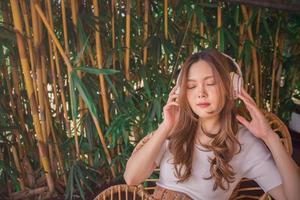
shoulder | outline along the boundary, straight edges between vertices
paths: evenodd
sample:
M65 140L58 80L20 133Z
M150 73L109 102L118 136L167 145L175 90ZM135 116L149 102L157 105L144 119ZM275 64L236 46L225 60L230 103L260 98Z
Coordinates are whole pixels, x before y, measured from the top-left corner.
M239 129L238 132L237 137L241 145L241 154L243 158L250 156L254 157L258 159L260 156L263 160L264 159L270 155L270 152L264 142L260 139L253 135L245 126L241 125L239 125Z
M245 145L248 144L250 145L257 142L262 142L262 141L251 133L248 128L247 128L243 125L239 124L238 127L237 139L238 139L240 143Z

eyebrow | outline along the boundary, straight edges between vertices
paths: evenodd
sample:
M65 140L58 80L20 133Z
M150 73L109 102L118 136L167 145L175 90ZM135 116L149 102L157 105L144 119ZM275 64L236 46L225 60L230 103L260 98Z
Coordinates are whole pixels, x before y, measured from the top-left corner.
M214 78L214 76L207 76L202 79L205 80L206 80L210 78ZM188 81L196 81L196 80L188 78L187 82Z

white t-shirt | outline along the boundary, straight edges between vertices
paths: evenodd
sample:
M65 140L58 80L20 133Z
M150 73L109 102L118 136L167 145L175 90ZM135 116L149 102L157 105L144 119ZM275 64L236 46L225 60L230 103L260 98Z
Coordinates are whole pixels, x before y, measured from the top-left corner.
M204 147L196 144L191 177L186 182L180 183L175 182L178 180L175 175L174 165L172 165L172 155L167 147L170 140L166 140L162 146L158 155L155 161L158 167L160 165L160 172L159 179L156 184L164 188L185 193L193 199L202 200L216 200L229 199L233 190L239 181L244 177L254 179L261 188L266 192L282 183L282 181L276 165L270 152L262 140L255 137L248 129L243 126L239 125L239 130L237 136L241 144L241 152L233 157L230 163L235 173L236 173L234 182L230 184L229 190L223 190L218 187L216 191L213 191L214 179L205 180L204 177L210 177L210 166L209 157L213 158L213 151L203 151Z

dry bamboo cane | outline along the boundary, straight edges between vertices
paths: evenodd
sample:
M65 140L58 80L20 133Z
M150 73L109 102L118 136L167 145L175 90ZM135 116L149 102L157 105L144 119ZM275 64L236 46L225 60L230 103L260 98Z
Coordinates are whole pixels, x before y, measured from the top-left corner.
M75 31L76 37L77 35L78 37L77 31L77 24L78 18L77 20L78 6L77 1L71 1L71 9L73 26ZM76 157L79 158L80 154L79 144L78 139L78 133L76 120L77 116L72 116L73 120L75 143L76 153ZM79 97L79 107L80 117L83 117L83 101L81 97ZM79 52L81 46L79 38L77 37L76 39L77 45L77 52ZM82 78L82 75L81 71L78 71L77 73L80 79ZM81 65L80 64L80 62L78 62L77 66Z
M165 40L168 40L168 0L164 0L164 36ZM164 71L167 75L168 69L168 57L166 51L166 49L163 50L165 51L164 54L165 52L164 59Z
M30 33L30 28L28 12L26 3L24 2L26 1L20 1L21 5L21 11L24 18L25 31L26 33L28 49L29 51L30 63L33 76L33 84L35 96L36 100L38 101L37 87L36 70L33 48L33 44L32 39L33 38Z
M100 88L99 93L101 96L103 107L104 113L104 117L106 125L109 125L110 123L109 112L109 106L107 94L106 83L105 85L104 75L102 74L99 75L99 80ZM100 70L101 68L102 70L104 61L103 60L103 51L101 41L100 28L99 24L96 24L95 35L96 47L96 51L97 65ZM98 0L93 0L94 12L95 17L99 18L100 14L99 11L99 7ZM110 134L109 139L110 144L112 141L112 137ZM112 151L112 157L115 154L113 150ZM100 103L101 105L101 100Z
M284 38L283 34L279 34L278 41L278 46L279 54L278 63L279 67L276 78L278 84L277 84L275 96L275 102L274 104L275 108L274 110L276 114L278 111L279 102L280 98L279 100L280 81L280 78L282 73L283 63L283 58L282 58L284 43Z
M15 115L17 120L18 117L20 127L24 135L25 148L19 149L20 156L24 157L23 156L23 149L25 152L32 147L32 139L29 135L25 125L25 121L23 113L23 110L21 102L21 95L19 87L19 81L15 62L12 56L12 54L9 55L9 60L11 65L11 69L13 85L15 93L17 96L17 101L16 106L13 100L12 87L8 78L7 71L4 67L5 71L3 72L7 74L3 76L6 78L8 90L10 95L10 100L12 104L14 117ZM3 21L7 23L4 23L4 27L8 28L7 25L9 21L8 12L7 14L8 9L3 8ZM19 146L21 146L20 142L19 144L18 142ZM17 136L20 137L20 135Z
M197 25L196 14L194 13L192 17L191 34L192 32L194 35L196 26ZM191 55L193 53L194 49L194 43L192 39L190 39L189 44L190 42L189 47L189 54Z
M274 40L273 45L274 43L273 61L272 66L272 78L271 91L270 108L271 112L273 111L274 105L275 90L276 84L275 86L276 80L276 72L278 69L278 63L279 63L277 58L278 42L280 27L278 24L276 31Z
M53 43L53 47L52 49L54 53L55 59L56 70L58 78L58 81L59 85L61 98L63 110L63 114L66 125L67 130L69 138L71 136L71 132L70 123L68 117L68 113L66 103L65 92L63 80L61 73L62 75L61 68L59 61L59 57L57 52L57 48L56 48ZM49 20L51 29L53 30L54 28L52 16L51 2L48 0L46 2L46 7L48 11ZM50 36L48 35L49 40L50 40ZM51 44L50 47L51 49Z
M112 54L112 65L114 70L116 67L116 52L115 37L115 0L112 0L111 3L111 7L112 15L111 19L112 29L112 51L113 49Z
M258 11L256 23L255 35L256 37L256 46L260 46L261 44L261 38L258 36L259 32L261 16L261 8L259 8ZM259 90L262 97L262 99L264 95L263 92L263 72L262 68L261 59L262 58L258 57L258 64L259 70L258 68L259 74L259 80L261 80L259 86Z
M257 56L256 48L253 46L251 46L251 51L253 63L254 74L255 90L256 102L259 107L261 106L261 97L259 89L260 82L259 77L258 65ZM243 5L241 5L242 11L243 16L245 21L248 23L249 21L249 16L247 10L247 8ZM252 32L251 26L248 25L247 27L247 31L249 39L253 44L254 42L254 40Z
M241 24L240 22L239 29L239 39L238 54L238 62L239 66L242 66L243 59L241 57L242 51L244 47L245 34L244 33L245 25L243 21Z
M68 33L67 24L66 17L65 4L65 0L61 0L61 4L62 16L63 27L64 41L64 45L67 56L69 56L70 51L69 50L68 37Z
M136 7L137 11L135 12L137 12L137 16L140 17L141 15L141 4L140 0L136 0Z
M51 28L43 12L39 6L35 4L35 8L37 12L40 17L53 41L62 57L67 67L68 73L71 73L73 69L69 59L68 58L64 51L55 34ZM103 136L103 133L100 126L96 115L95 117L92 112L91 114L96 127L100 140L103 146L104 152L105 152L108 163L111 164L111 157L107 148L107 146L105 140ZM114 177L116 176L114 171L111 167L113 176Z
M200 25L200 37L201 35L200 44L203 49L204 47L204 38L203 40L204 36L204 24L201 20Z
M16 116L17 116L16 112L16 108L13 97L12 90L12 89L7 71L7 66L6 68L5 63L1 71L6 82L10 100L11 108L13 114L11 117L11 121L14 125L15 124ZM23 180L24 175L23 171L20 166L19 157L15 146L13 144L11 148L11 149L13 156L14 161L18 172L19 172L20 176L18 179L19 182L21 187L21 191L25 189L24 178ZM18 138L20 137L20 133L16 130L13 130L13 134L14 138L18 137ZM20 140L18 140L16 141L19 148L21 148ZM22 156L22 150L20 149L20 156Z
M35 96L38 101L37 87L36 76L35 70L36 71L34 63L34 56L33 45L32 38L33 38L30 32L30 26L28 13L28 9L25 1L20 1L21 9L22 14L24 18L25 32L26 32L27 42L29 54L30 59L31 67L32 72L34 81L33 80L33 85L35 93Z
M145 0L144 5L144 26L143 39L143 43L144 47L143 50L143 62L145 66L147 64L148 50L147 45L146 47L146 42L148 38L149 17L149 0Z
M11 149L14 161L16 168L19 173L21 177L18 178L18 180L20 184L21 190L25 190L25 185L23 176L24 174L22 169L21 166L18 154L15 146L12 146ZM18 132L17 134L19 134Z
M19 7L17 0L10 0L14 23L16 35L19 54L21 62L22 69L24 74L24 78L27 95L29 99L34 125L35 130L38 143L39 154L41 158L42 166L45 172L48 187L50 192L54 192L54 184L51 172L49 160L47 156L42 134L41 127L39 120L37 105L33 89L33 84L30 73L30 69L29 64L25 50L25 45L22 36L23 30L21 21L21 17Z
M131 0L127 0L126 7L126 34L125 51L125 74L126 80L130 80L130 71L129 67L130 57L130 21L131 15L130 17L131 7Z
M222 12L221 8L222 4L221 1L218 1L217 12L217 47L220 51L220 46L221 34L222 18Z
M43 84L42 79L42 75L41 58L40 51L41 39L39 27L39 20L36 15L35 9L34 8L34 4L37 3L38 5L38 1L34 0L31 0L30 2L32 18L33 33L34 45L34 60L36 68L36 72L38 91L38 102L40 110L40 116L41 128L44 139L42 140L47 144L48 144L46 132L45 112L44 101L44 97L45 97Z
M52 119L50 112L50 107L49 102L46 98L45 100L45 104L47 108L46 111L46 117L49 119L50 131L52 133L52 137L54 144L56 154L58 158L58 161L61 173L63 177L64 184L66 185L67 183L67 177L66 175L64 166L63 161L63 155L61 153L56 135L57 135L54 129Z
M109 106L106 89L106 85L105 83L103 74L101 74L99 75L100 83L100 87L101 87L99 92L100 92L102 99L104 113L104 117L106 125L109 125L110 121L109 114ZM96 42L97 63L99 69L102 69L103 67L103 52L102 48L100 32L100 28L99 24L96 24L95 38ZM94 9L94 13L97 18L100 16L99 11L99 9L98 0L93 0Z
M16 64L14 59L12 55L9 56L11 66L12 74L13 86L15 93L17 101L16 107L18 115L19 122L21 129L24 134L25 144L29 150L30 149L33 147L33 140L32 135L30 135L26 127L25 123L24 110L21 101L21 92L19 86L19 76L17 70ZM25 147L25 152L27 152L26 149Z
M49 52L49 56L50 66L51 74L52 86L53 96L55 107L56 118L57 122L61 121L59 119L60 114L59 109L59 103L57 91L57 81L56 72L53 59L53 47L50 36L48 34L48 40Z

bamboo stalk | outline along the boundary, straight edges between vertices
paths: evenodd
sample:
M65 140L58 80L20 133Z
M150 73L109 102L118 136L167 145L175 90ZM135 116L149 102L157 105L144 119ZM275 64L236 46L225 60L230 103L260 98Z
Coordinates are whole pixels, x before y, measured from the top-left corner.
M165 40L168 40L168 0L164 0L164 36ZM164 71L166 75L168 72L168 56L165 49L164 60Z
M131 0L127 0L126 3L126 36L125 53L125 74L126 80L130 80L130 71L129 67L130 57L130 21L131 15L130 17L131 4Z
M115 35L115 0L112 0L111 3L111 9L112 15L111 19L112 31L112 51L113 49L112 54L112 64L114 70L116 67L116 47L115 40L116 36Z
M33 140L32 136L28 131L25 124L24 109L22 105L21 98L21 92L19 86L19 76L17 71L17 67L14 59L12 53L9 57L10 63L11 64L12 76L13 86L15 93L17 101L16 107L17 109L18 116L20 127L23 133L24 133L24 137L25 143L28 149L32 149L33 145ZM25 147L25 152L27 152L26 149Z
M52 85L53 97L55 108L56 118L58 122L60 121L59 118L60 114L59 109L59 103L57 91L57 81L56 72L53 59L53 47L50 36L48 35L47 39L48 38L49 56L50 65L51 75Z
M194 34L195 32L196 24L197 26L196 14L194 13L192 17L191 33ZM189 40L189 54L190 56L193 52L194 50L194 43L191 37Z
M29 63L26 55L24 42L22 36L23 30L21 21L21 17L17 0L10 0L14 23L16 35L19 54L22 68L24 75L25 86L30 103L30 106L34 123L34 126L36 134L36 138L38 142L38 146L39 152L41 159L42 165L45 172L48 187L50 192L54 192L54 184L49 163L49 160L47 156L42 134L41 127L39 120L37 105L35 97L34 98L33 83L31 79Z
M279 65L279 63L277 57L278 56L277 54L279 42L278 43L280 27L280 23L278 23L277 26L274 40L273 45L274 43L273 61L272 66L272 78L271 91L270 108L272 112L274 107L275 97L276 85L275 86L276 80L276 73L278 69Z
M244 32L245 27L245 23L241 23L239 27L239 39L238 54L238 62L239 66L242 66L243 60L241 57L242 51L244 48L245 35Z
M4 76L6 80L12 106L14 117L15 115L17 120L18 119L21 130L24 134L24 140L25 144L24 151L27 152L27 150L31 148L33 143L32 139L28 133L28 132L25 125L25 121L23 113L23 109L21 101L21 95L19 87L19 81L15 61L13 58L12 53L11 55L10 53L9 58L11 69L12 78L13 86L11 86L10 82L8 78L7 69L6 67L2 68L4 69L4 73L6 73ZM7 24L11 23L10 22L8 15L8 9L3 8L3 23L5 28L8 28ZM16 100L16 104L14 103L12 91L12 87L14 88L15 93L17 97ZM19 148L20 152L20 156L24 156L21 148ZM18 143L19 147L20 146L22 144ZM19 135L16 137L20 137Z
M62 57L67 67L67 71L70 73L73 71L72 66L60 43L55 34L51 28L43 12L39 6L35 4L35 8L38 14L41 18L48 32ZM104 151L106 155L106 158L109 164L111 163L111 157L107 148L107 146L104 138L103 133L99 124L97 117L92 114L94 113L91 113L92 117L96 127L100 140L103 146ZM114 171L112 168L112 173L114 178L116 176Z
M13 114L10 118L12 124L19 124L15 122L15 120L17 115L16 112L16 108L13 97L11 84L9 78L7 71L7 66L4 64L3 68L1 70L4 78L6 82L7 88L9 95L11 107L11 110ZM20 176L18 179L19 182L21 187L21 191L25 189L25 186L23 176L23 171L20 166L19 157L16 149L14 145L12 145L11 149L15 165L20 175ZM18 137L18 139L20 134L17 130L13 130L13 137L16 138ZM17 140L17 146L21 148L20 140ZM20 148L21 157L23 153L21 149Z
M146 47L146 42L148 38L148 29L149 23L148 25L149 21L149 0L145 0L144 5L144 24L143 41L143 62L145 66L147 64L148 50L147 45Z
M222 4L221 1L218 1L217 12L217 47L220 51L220 46L221 34L222 18L222 12L221 8Z
M64 40L64 44L65 50L67 55L69 56L70 50L69 51L68 37L68 33L67 24L66 17L65 4L65 0L61 0L61 6L62 16L63 28Z
M108 125L110 124L109 111L109 106L106 89L106 85L105 83L103 74L101 74L99 75L100 83L100 89L99 93L101 94L103 107L104 113L104 117L106 125ZM96 24L95 38L96 42L97 63L99 69L102 69L103 67L103 56L100 32L100 28L99 24ZM94 9L94 13L96 17L100 17L99 10L98 0L93 0Z
M76 40L77 44L77 52L79 52L81 47L80 41L78 37L77 29L77 25L78 19L77 20L78 8L78 1L71 1L71 5L72 21L74 29L75 35L77 36ZM77 116L72 116L73 120L74 134L75 139L76 157L79 158L80 154L79 144L78 139L78 133L76 120ZM79 97L79 107L80 117L83 117L83 101L81 97ZM79 70L77 73L80 79L82 78L82 74ZM80 64L80 62L78 62L77 66L81 65Z
M109 105L107 95L107 91L105 82L103 74L100 74L99 77L99 81L100 87L99 91L100 97L101 95L103 109L104 113L104 117L106 125L109 125L110 123L109 112ZM100 70L101 68L102 70L104 61L103 60L103 56L100 31L101 29L99 25L100 24L96 24L95 34L96 48L97 65ZM98 0L93 0L94 10L94 14L98 19L100 16ZM110 134L109 139L110 144L112 141L112 137ZM114 156L114 154L112 151L112 156Z
M168 0L164 0L164 36L167 41L168 38Z
M204 36L204 24L201 20L200 25L200 37L201 35L200 43L201 47L205 48L204 47L204 38L203 40Z
M29 53L31 68L33 76L33 84L35 96L36 100L38 100L37 87L36 70L34 54L32 38L33 38L30 33L30 29L29 18L27 9L27 5L26 5L25 1L20 1L21 9L24 19L25 29L27 38L27 42Z
M53 48L51 48L52 46L50 45L50 50L52 49L54 53L55 59L55 63L58 80L58 84L60 89L60 94L62 103L63 111L63 116L65 121L66 129L67 127L68 136L71 137L71 132L70 123L68 117L67 104L65 95L65 91L64 86L63 79L61 75L62 74L61 69L61 67L59 61L59 57L57 52L57 48L56 48L53 43ZM46 6L48 13L49 19L49 23L52 30L54 29L53 21L52 16L52 11L51 4L50 0L47 0L46 2ZM49 34L48 36L49 40L51 40ZM69 78L69 73L68 76Z
M20 164L19 157L16 149L15 146L12 146L11 149L14 161L16 168L20 175L20 178L19 176L18 180L20 184L21 190L25 190L25 185L23 177L23 173L24 174ZM18 132L17 134L19 134Z
M280 80L282 72L283 64L283 53L284 43L284 39L285 39L283 34L279 34L278 41L278 48L279 54L278 63L279 65L277 74L276 79L278 84L277 85L275 97L275 104L274 102L275 110L274 108L276 114L278 112L278 108L280 100L279 98L280 84Z
M258 64L257 59L257 55L256 48L253 46L251 46L251 51L253 63L254 74L255 78L254 77L255 86L256 102L259 107L261 106L261 97L259 89L260 82L259 77ZM246 7L243 5L241 5L243 17L247 24L249 21L249 16ZM249 39L253 44L254 42L254 40L251 27L249 24L247 27L247 31Z
M38 91L38 102L40 110L40 117L41 129L43 137L44 144L48 144L46 133L45 114L44 102L44 98L45 94L44 93L44 89L42 79L42 72L40 51L41 39L39 27L39 20L36 15L35 9L34 8L34 4L39 4L39 1L35 0L31 0L30 2L32 18L33 33L34 51L35 56L34 59L35 64L36 68L37 83Z
M56 131L54 129L51 115L50 110L50 108L49 101L45 99L45 104L48 109L46 109L46 115L49 120L50 130L52 137L53 142L54 144L55 152L58 158L59 167L60 167L61 174L63 177L64 184L67 185L67 177L66 175L64 166L63 161L63 156L59 148L59 140L58 142Z

